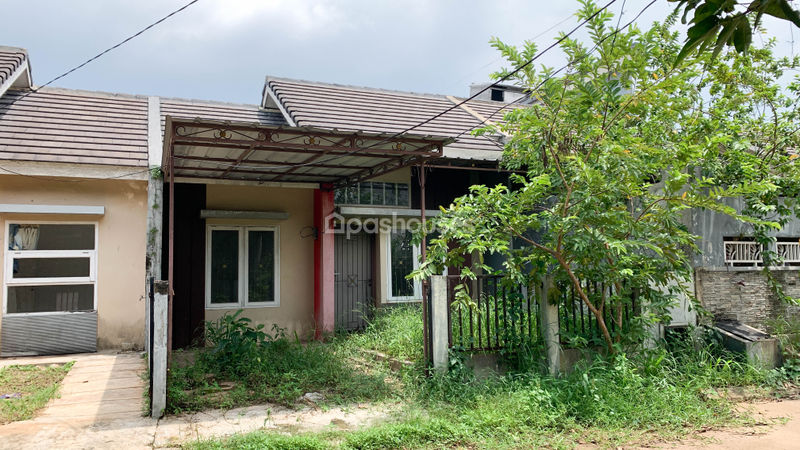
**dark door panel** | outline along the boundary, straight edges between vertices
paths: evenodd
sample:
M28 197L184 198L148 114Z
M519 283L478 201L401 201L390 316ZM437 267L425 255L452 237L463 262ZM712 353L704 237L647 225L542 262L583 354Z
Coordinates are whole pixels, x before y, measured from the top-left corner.
M337 329L354 330L363 328L366 324L365 320L374 304L373 287L373 249L374 235L363 233L349 235L349 240L346 234L336 234L335 239L335 322Z

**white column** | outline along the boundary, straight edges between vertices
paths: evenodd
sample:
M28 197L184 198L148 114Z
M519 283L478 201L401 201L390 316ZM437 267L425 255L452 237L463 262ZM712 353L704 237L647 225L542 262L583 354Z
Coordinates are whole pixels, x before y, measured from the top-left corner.
M449 354L448 331L448 304L447 280L446 276L431 276L430 294L431 308L431 318L432 359L434 369L438 371L446 371L448 367Z
M548 298L552 285L552 277L545 276L541 286L537 286L541 329L545 345L548 369L548 371L551 375L556 376L560 373L560 357L561 353L560 340L560 334L558 312L558 306L551 303Z
M168 282L159 280L155 282L155 287L153 311L154 318L153 323L153 330L154 334L153 347L149 355L151 359L151 363L152 370L150 374L152 381L152 389L151 396L152 402L151 417L158 418L163 415L166 405L167 379L167 338L168 322Z

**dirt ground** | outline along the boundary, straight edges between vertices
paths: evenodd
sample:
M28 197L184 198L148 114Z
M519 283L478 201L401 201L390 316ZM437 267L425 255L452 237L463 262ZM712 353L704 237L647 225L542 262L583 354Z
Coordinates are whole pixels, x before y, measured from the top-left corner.
M657 447L661 448L684 449L695 449L699 448L711 450L718 449L745 449L749 450L774 449L800 449L800 399L792 400L742 404L741 408L751 411L756 423L752 426L742 428L710 431L696 434L689 439L676 443L667 444Z

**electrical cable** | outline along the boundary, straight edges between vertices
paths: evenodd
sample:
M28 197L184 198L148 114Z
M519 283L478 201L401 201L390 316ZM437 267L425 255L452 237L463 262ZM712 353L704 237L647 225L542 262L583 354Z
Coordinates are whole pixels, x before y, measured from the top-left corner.
M13 100L12 104L27 97L29 95L36 92L60 79L65 77L112 51L116 49L175 15L183 11L201 0L192 0L181 7L175 10L158 20L148 25L132 35L72 68L50 80L42 85L30 90L23 95ZM54 178L23 174L0 166L0 170L16 175L52 180ZM95 178L91 180L100 180L117 179L146 172L150 169L119 176L103 178ZM90 180L57 180L64 182L81 182Z
M469 97L449 107L437 114L378 142L326 159L288 165L272 166L250 166L239 164L219 163L203 162L220 167L226 167L249 168L265 170L284 170L315 165L337 160L386 143L434 120L476 98L483 93L510 78L556 47L562 42L570 37L587 23L614 4L618 0L611 0L558 39L552 44L519 66L496 81L486 86ZM460 136L475 128L473 127L457 135Z
M554 78L557 74L581 61L590 55L607 39L614 36L614 41L611 41L615 44L616 40L616 36L620 31L629 27L648 9L657 1L651 0L637 15L622 28L619 27L619 22L616 30L612 33L606 36L599 41L588 51L579 57L571 61L549 75L529 91L533 92L538 91L544 84ZM521 96L521 98L509 103L503 105L497 109L478 124L470 128L463 131L454 137L456 139L473 130L484 125L494 117L497 113L526 98ZM495 142L496 146L503 148L502 146Z

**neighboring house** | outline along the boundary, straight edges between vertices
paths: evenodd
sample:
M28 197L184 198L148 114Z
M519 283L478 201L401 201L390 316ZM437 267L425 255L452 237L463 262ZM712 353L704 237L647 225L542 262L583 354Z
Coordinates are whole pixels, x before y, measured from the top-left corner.
M781 316L798 315L800 308L781 301L767 284L767 277L763 272L762 247L754 242L752 228L726 215L706 210L692 210L687 221L689 231L699 236L698 246L703 253L693 255L692 262L695 269L694 290L700 304L717 320L736 320L757 328L769 330L771 321ZM786 294L796 298L800 297L800 221L796 217L780 230L772 233L776 240L771 246L784 259L780 265L771 268L771 272L782 285ZM744 205L741 199L732 199L729 205L741 210ZM687 316L691 324L692 314Z
M253 320L307 336L310 331L363 326L362 312L376 305L420 300L420 287L404 279L417 263L418 249L410 243L406 219L417 219L421 213L420 163L426 162L428 216L476 183L505 183L507 176L496 168L502 148L498 137L473 137L468 131L503 116L498 102L471 101L418 128L406 129L458 103L456 98L269 78L259 106L46 88L34 91L26 51L3 46L0 50L0 202L3 314L0 323L0 355L39 354L145 347L147 332L147 278L173 280L172 344L175 348L191 345L202 330L202 323L242 307ZM365 221L394 218L389 228L344 234L325 232L350 225L355 217Z
M47 88L31 93L30 67L26 51L0 46L0 222L3 269L0 279L2 283L2 318L0 322L0 355L93 351L99 348L133 348L142 346L144 331L144 262L147 204L147 98Z

